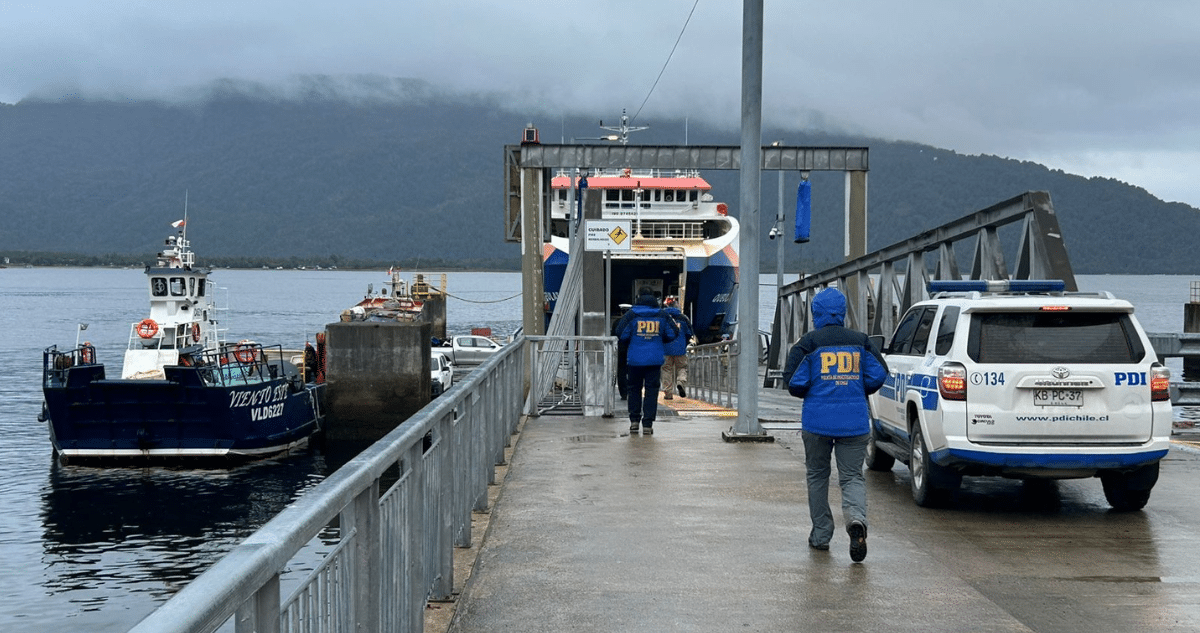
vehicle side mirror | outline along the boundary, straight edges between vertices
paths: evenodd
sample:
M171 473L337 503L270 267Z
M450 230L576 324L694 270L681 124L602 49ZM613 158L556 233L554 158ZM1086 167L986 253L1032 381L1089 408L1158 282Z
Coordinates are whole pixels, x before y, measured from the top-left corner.
M868 337L870 342L882 353L885 352L885 339L883 335L873 335Z

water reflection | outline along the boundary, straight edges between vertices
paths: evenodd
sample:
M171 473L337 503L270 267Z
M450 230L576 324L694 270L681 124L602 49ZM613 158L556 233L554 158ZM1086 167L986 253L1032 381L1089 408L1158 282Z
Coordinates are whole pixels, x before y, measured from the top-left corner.
M229 469L123 468L52 465L42 495L41 517L43 530L44 588L51 593L74 592L72 602L85 610L96 609L120 594L143 591L163 600L204 571L224 554L328 474L324 457L317 451L274 460L266 460Z

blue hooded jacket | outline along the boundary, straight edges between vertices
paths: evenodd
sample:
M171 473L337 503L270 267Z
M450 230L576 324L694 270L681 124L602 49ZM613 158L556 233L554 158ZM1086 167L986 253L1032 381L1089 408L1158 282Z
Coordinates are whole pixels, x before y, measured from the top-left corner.
M888 375L887 363L865 334L843 327L847 306L845 297L838 289L828 288L819 292L812 300L812 312L815 329L806 334L790 349L783 375L788 378L788 388L791 395L803 398L802 421L804 430L828 437L849 437L868 433L870 429L870 414L866 396L875 392L882 386Z
M644 295L639 298L628 314L632 316L619 334L620 341L628 341L627 364L631 366L661 366L665 359L665 343L675 339L679 334L679 330L672 319L658 307L656 298L651 295Z
M673 318L679 329L679 335L674 339L666 343L665 348L665 354L668 356L682 356L686 354L688 343L695 334L688 318L676 306L670 306L665 309L666 313Z

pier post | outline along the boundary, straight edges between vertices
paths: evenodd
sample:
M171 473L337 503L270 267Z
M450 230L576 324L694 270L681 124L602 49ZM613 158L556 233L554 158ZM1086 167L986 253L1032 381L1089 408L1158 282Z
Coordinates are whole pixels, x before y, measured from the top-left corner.
M431 336L443 340L447 340L447 324L446 295L440 294L432 294L427 298L423 300L422 313L422 318L431 324Z
M740 171L740 257L738 319L738 416L735 425L721 436L727 441L773 441L773 437L764 431L758 420L757 375L758 356L757 335L758 330L759 228L762 156L762 115L761 111L763 7L763 0L743 0L742 82L741 117L742 122Z
M1188 303L1184 305L1184 333L1200 333L1200 281L1192 281L1190 285L1190 298ZM1183 356L1183 379L1200 377L1200 357Z
M605 318L606 285L611 284L611 279L605 278L604 251L585 251L577 255L583 258L584 266L582 282L582 309L579 334L583 336L609 336L611 325ZM612 381L611 367L597 361L603 348L599 343L579 343L587 353L580 355L584 361L579 368L583 396L582 401L584 416L596 416L611 415ZM583 204L584 221L602 218L602 201L600 196L585 188ZM583 225L577 230L585 230Z
M430 335L432 326L428 323L374 322L341 322L327 325L327 418L324 435L328 441L373 442L381 438L427 404L431 398L430 369Z

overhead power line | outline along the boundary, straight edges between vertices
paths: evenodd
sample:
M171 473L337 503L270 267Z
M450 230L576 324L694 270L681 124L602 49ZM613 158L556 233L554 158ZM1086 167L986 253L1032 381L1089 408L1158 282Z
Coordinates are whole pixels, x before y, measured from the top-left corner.
M675 42L663 66L650 89L647 95L631 119L630 123L634 122L650 98L664 73L670 61L682 38L700 0L695 0L690 12L681 29L680 33Z

